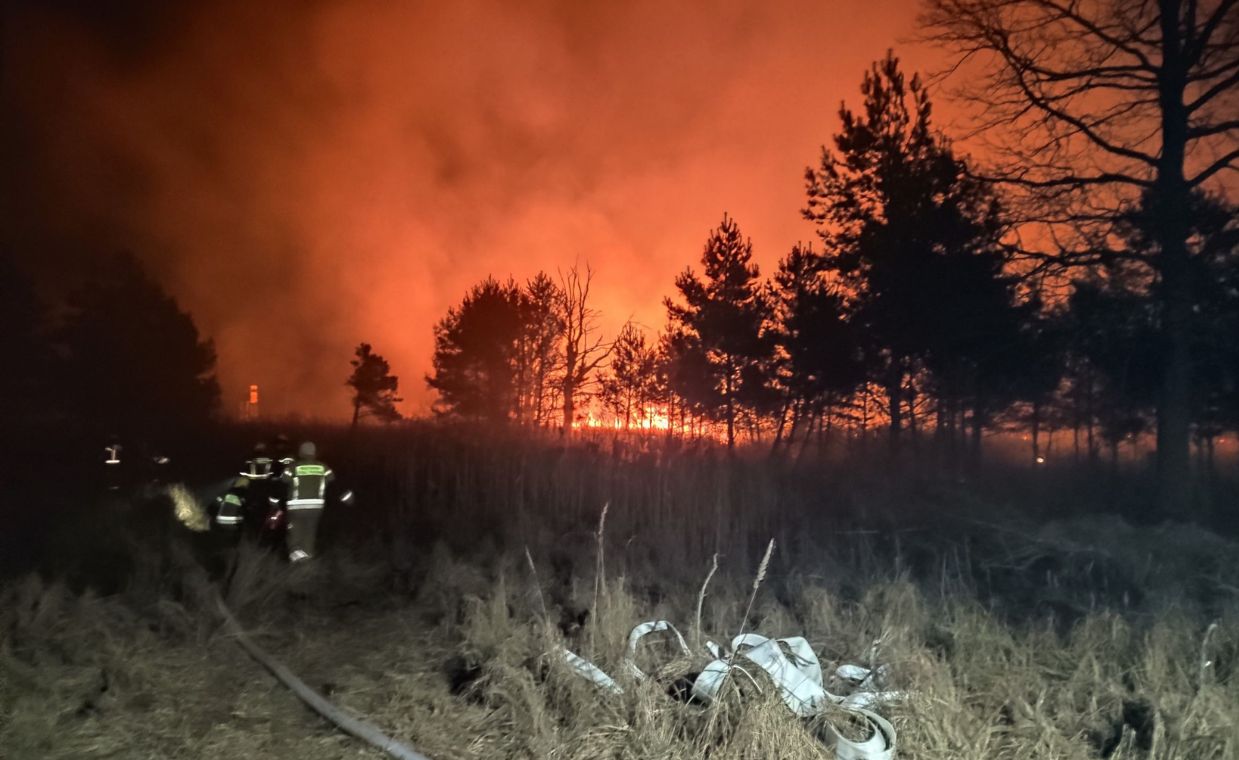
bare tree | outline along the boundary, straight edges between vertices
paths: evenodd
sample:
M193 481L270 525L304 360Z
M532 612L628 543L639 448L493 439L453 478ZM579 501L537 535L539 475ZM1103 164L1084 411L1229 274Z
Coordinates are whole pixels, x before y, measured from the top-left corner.
M1239 165L1239 0L927 0L922 20L928 37L957 54L956 70L975 70L979 75L960 91L966 100L981 107L976 124L980 136L1001 136L991 147L994 164L990 178L1005 184L1023 204L1024 221L1039 225L1050 244L1029 252L1043 269L1128 259L1147 266L1159 301L1164 349L1157 424L1160 502L1176 512L1186 507L1189 488L1189 428L1192 387L1189 344L1192 328L1190 213L1191 195ZM1151 232L1156 247L1142 253L1115 248L1109 222L1138 203L1147 207L1156 222Z
M593 272L587 264L583 275L575 265L560 275L558 313L563 336L562 369L560 380L563 414L562 421L564 433L570 432L574 425L576 402L595 371L607 359L612 346L605 343L598 330L599 312L588 305Z

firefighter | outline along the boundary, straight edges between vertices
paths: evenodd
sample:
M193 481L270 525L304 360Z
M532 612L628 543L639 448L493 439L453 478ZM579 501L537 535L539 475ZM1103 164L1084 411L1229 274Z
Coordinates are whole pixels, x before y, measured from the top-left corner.
M244 524L249 534L256 536L260 535L267 521L273 512L279 509L279 500L276 496L273 485L275 478L274 470L276 463L268 454L266 443L259 442L255 445L252 453L240 474L246 485L241 497L243 512L245 517Z
M300 445L297 459L284 468L281 474L281 480L286 486L287 543L290 561L296 563L311 559L314 554L319 523L325 504L329 486L334 479L334 473L326 464L318 460L316 447L313 442L307 441ZM353 497L351 491L343 494L339 500L343 503L349 503Z
M123 446L119 443L118 436L112 435L103 449L104 481L106 489L110 492L120 492L123 481L124 471L122 463Z
M251 457L245 461L245 469L240 474L252 482L269 480L273 474L274 462L267 452L267 447L265 443L259 442L254 447Z
M291 444L287 435L281 433L276 436L273 445L272 479L280 479L285 469L295 461L291 449Z
M244 522L245 498L249 483L244 476L236 477L227 491L216 499L216 505L215 522L217 526L230 533L235 533Z

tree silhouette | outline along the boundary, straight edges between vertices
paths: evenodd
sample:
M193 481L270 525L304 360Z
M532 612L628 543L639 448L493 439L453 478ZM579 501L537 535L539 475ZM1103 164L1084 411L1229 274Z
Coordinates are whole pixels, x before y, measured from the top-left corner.
M675 405L682 432L691 417L712 417L716 411L717 397L713 370L700 337L681 326L671 323L660 337L658 347L660 375L664 383L669 403Z
M1075 281L1069 300L1069 316L1072 322L1073 348L1091 369L1093 383L1091 411L1096 421L1101 440L1110 448L1112 461L1116 461L1120 444L1147 429L1150 411L1155 405L1159 374L1158 333L1153 305L1146 296L1121 281L1106 281L1098 277Z
M219 403L219 388L214 376L215 355L211 341L202 340L191 317L146 274L132 255L115 255L101 260L88 285L71 298L70 314L59 336L67 357L65 372L68 401L78 418L97 429L125 435L146 436L168 432L169 428L204 421Z
M997 244L997 229L974 229L972 240L957 240L944 246L935 269L936 279L925 286L934 288L940 300L923 363L929 374L929 389L935 397L939 424L962 433L964 409L968 409L972 456L980 457L983 428L1020 398L1044 390L1028 373L1036 351L1048 347L1038 342L1032 322L1036 304L1018 302L1014 278L1003 273L1004 257ZM998 213L992 209L983 219L990 220ZM967 230L966 224L956 228Z
M611 348L598 333L598 311L590 306L590 294L593 276L592 270L587 266L583 274L574 266L562 274L559 289L558 319L562 332L562 369L559 375L559 380L562 408L562 428L565 433L571 431L575 422L575 412L577 400L600 365L607 359Z
M1193 328L1190 345L1191 367L1193 379L1192 420L1196 436L1205 446L1233 421L1234 360L1237 341L1235 314L1239 301L1239 214L1237 209L1222 197L1198 191L1193 193L1190 202L1188 251L1190 264L1189 279L1192 298ZM1106 269L1121 272L1131 291L1129 301L1132 306L1151 313L1160 334L1153 336L1165 342L1165 298L1159 293L1166 285L1156 272L1134 259L1155 256L1159 244L1156 235L1157 217L1147 193L1141 204L1132 207L1117 219L1116 229L1126 245L1130 257L1112 262ZM1116 279L1112 272L1107 279Z
M0 375L0 415L10 424L24 428L54 416L52 357L47 347L43 305L31 282L9 257L0 256L0 324L5 326L0 332L0 355L9 358L8 368Z
M725 422L729 449L735 446L737 417L743 409L760 410L771 402L773 343L765 329L770 313L770 306L761 286L758 267L752 263L752 242L743 238L737 223L725 215L718 228L711 232L702 255L704 279L700 279L688 268L674 281L684 304L665 299L669 318L678 337L674 340L681 369L700 375L695 380L697 401L707 413Z
M434 373L426 378L427 384L440 394L433 410L438 414L500 422L511 420L516 408L516 359L523 330L520 288L511 279L503 284L490 277L471 288L459 306L451 308L448 313L435 327Z
M1204 450L1205 463L1208 470L1212 471L1214 441L1223 431L1239 429L1239 209L1217 197L1200 195L1195 200L1196 243L1199 249L1194 259L1194 291L1197 295L1197 326L1193 348L1193 371L1196 378L1193 414L1197 438Z
M1191 344L1195 332L1190 253L1192 192L1239 164L1239 119L1235 118L1239 88L1239 5L1232 0L1099 1L1086 4L1048 0L928 0L923 20L930 36L958 56L979 64L980 78L963 96L980 107L979 129L1005 132L991 174L1024 198L1022 219L1051 226L1051 250L1029 252L1045 266L1093 265L1120 258L1141 262L1159 278L1162 387L1156 411L1161 504L1174 513L1184 510L1189 492L1189 430L1192 401ZM1114 219L1143 194L1156 247L1147 253L1114 248L1108 239Z
M1012 283L1002 276L1001 209L983 184L970 178L965 165L930 125L931 100L918 76L906 81L892 52L866 72L862 82L863 106L860 113L841 107L842 130L834 137L834 150L823 148L819 168L806 170L808 202L803 214L817 225L825 246L823 266L849 290L851 319L864 338L867 365L886 394L891 446L897 449L906 411L913 410L913 379L928 370L935 375L939 395L957 403L969 396L978 433L993 404L984 394L985 373L1002 365L986 356L997 356L1019 327Z
M779 416L774 448L784 441L790 446L801 429L806 437L824 415L828 424L836 407L852 396L866 378L859 340L852 325L846 320L844 298L826 281L823 258L809 246L797 245L779 264L773 278L773 297L775 320L773 338L779 348L778 371L779 385L784 394L783 409ZM784 429L790 413L791 429L784 435Z
M398 388L398 378L390 373L390 366L386 359L372 350L371 344L361 343L355 351L355 359L350 361L353 371L345 383L354 390L352 422L354 428L363 416L373 416L385 422L400 420L401 416L395 405L403 400L396 396Z
M517 355L517 379L518 417L539 426L547 423L554 408L555 389L552 381L563 365L565 323L560 310L562 295L560 288L546 272L539 272L522 290L520 299L522 328Z
M1020 335L1015 347L1008 355L1012 372L1008 377L1011 395L1023 402L1011 417L1018 426L1030 432L1032 462L1042 463L1041 436L1043 432L1073 425L1073 418L1059 401L1068 362L1067 347L1068 336L1062 310L1047 310L1035 299L1028 304L1028 313L1021 327Z
M623 421L624 429L629 429L634 418L640 423L647 421L648 408L657 396L657 369L658 357L656 348L647 343L644 333L632 322L625 324L618 334L612 348L610 363L600 382L600 396L605 405Z

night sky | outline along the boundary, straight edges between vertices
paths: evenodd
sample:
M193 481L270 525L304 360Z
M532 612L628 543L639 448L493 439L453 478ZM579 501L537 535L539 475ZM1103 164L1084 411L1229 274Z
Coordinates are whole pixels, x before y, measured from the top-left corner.
M406 411L423 412L431 399L422 379L430 364L433 324L475 282L489 274L519 278L587 261L596 271L597 302L610 333L629 317L657 330L675 273L696 262L707 234L726 211L737 218L765 268L814 231L801 217L804 169L835 130L840 99L856 104L863 70L893 46L910 70L934 69L940 54L907 41L916 32L914 0L737 2L398 2L391 0L236 2L4 2L3 57L4 246L45 273L72 273L83 258L126 249L138 255L217 343L225 411L235 411L251 381L262 385L266 411L341 417L346 412L348 361L357 342L372 341L401 377Z

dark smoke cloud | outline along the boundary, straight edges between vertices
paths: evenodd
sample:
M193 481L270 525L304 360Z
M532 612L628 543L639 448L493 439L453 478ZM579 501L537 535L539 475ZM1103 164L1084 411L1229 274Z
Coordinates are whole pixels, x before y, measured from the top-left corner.
M343 381L354 344L371 341L401 375L411 410L425 408L432 325L470 284L489 274L519 277L587 261L597 270L598 301L612 330L630 315L653 327L662 322L660 302L676 272L696 260L706 234L726 210L737 217L767 265L812 230L799 219L802 171L835 128L838 103L855 95L862 70L912 29L915 2L660 2L416 3L391 0L168 3L142 0L10 2L4 15L3 128L5 247L62 270L77 257L128 248L144 259L218 343L221 379L233 408L249 382L262 384L270 410L337 416L345 410ZM906 48L903 55L911 66L925 65L928 51Z

